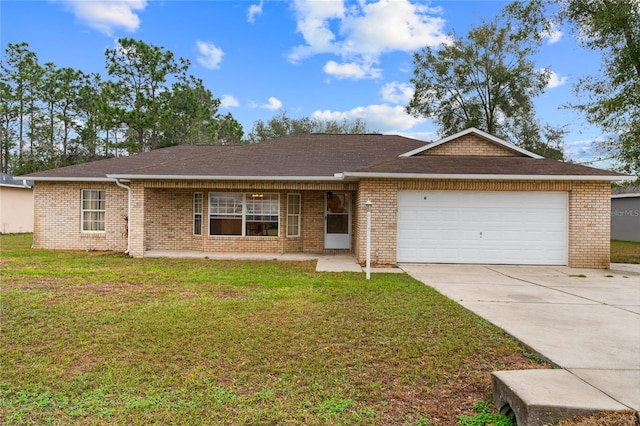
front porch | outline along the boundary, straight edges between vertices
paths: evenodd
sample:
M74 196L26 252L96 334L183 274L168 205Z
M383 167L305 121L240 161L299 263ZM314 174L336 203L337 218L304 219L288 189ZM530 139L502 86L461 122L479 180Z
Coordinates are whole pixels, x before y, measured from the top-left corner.
M357 185L353 183L297 182L183 182L179 185L171 181L159 182L146 181L131 183L132 209L129 224L131 242L129 253L135 257L147 257L150 253L178 251L185 253L206 253L237 258L236 253L250 257L273 258L271 253L302 254L352 254L358 252L356 235L358 230ZM200 254L192 254L197 257L205 257Z

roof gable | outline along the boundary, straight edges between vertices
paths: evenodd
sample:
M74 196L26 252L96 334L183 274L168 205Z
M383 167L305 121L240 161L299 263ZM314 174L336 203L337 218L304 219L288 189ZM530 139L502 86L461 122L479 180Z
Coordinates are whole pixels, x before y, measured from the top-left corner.
M402 154L401 157L407 157L427 155L490 156L513 156L534 158L539 159L543 157L523 149L515 145L473 127L460 132L409 152Z

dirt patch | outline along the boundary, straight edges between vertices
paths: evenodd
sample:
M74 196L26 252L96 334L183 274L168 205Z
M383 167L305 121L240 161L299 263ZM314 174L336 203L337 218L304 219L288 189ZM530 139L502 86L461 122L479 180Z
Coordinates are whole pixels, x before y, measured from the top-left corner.
M245 297L243 293L243 292L238 291L229 289L224 289L226 290L217 290L212 292L213 296L220 299L230 300L233 299L241 299Z
M23 282L10 282L9 280L3 279L0 285L0 291L5 291L17 289L28 290L55 290L61 288L60 282L64 280L55 278L41 279L43 278L37 279L29 278L29 281Z

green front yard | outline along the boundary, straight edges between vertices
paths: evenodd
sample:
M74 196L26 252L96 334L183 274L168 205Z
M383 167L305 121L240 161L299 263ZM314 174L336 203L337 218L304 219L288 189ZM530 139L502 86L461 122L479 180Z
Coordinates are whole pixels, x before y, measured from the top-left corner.
M357 273L316 273L313 262L257 262L194 260L134 259L116 253L30 250L30 235L0 235L2 254L0 361L0 424L366 424L455 425L459 414L473 414L472 405L490 399L490 371L505 369L542 367L500 330L406 275L374 274L370 282Z

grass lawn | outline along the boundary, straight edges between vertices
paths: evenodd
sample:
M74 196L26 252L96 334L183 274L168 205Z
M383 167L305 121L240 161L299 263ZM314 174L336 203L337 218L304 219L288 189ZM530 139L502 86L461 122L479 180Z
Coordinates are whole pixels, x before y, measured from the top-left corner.
M618 263L629 263L640 264L640 242L623 241L613 240L611 242L611 262Z
M490 401L490 371L505 369L544 367L500 330L405 274L373 274L369 282L362 273L316 273L314 262L258 262L157 259L133 259L117 253L31 250L31 235L1 235L0 423L5 424L370 424L455 425L459 414L473 414L472 406L479 401Z

